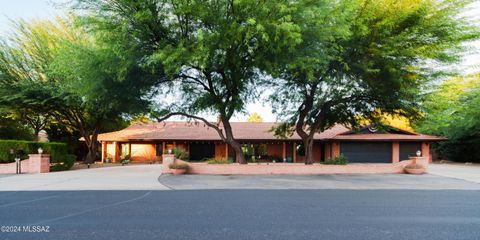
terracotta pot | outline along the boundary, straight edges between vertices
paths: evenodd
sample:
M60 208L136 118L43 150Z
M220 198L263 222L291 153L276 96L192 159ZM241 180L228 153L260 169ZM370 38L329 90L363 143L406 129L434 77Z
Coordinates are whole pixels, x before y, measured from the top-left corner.
M171 169L173 174L175 175L179 175L184 174L186 173L186 169Z
M409 174L413 174L417 175L422 174L426 172L426 169L424 168L404 168L405 172L407 172Z

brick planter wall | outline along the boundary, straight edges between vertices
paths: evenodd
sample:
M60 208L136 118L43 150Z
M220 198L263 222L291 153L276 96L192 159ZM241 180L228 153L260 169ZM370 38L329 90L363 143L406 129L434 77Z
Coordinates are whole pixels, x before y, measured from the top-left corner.
M47 154L30 154L28 159L19 161L21 162L21 172L24 173L42 173L49 172L50 170L50 156ZM4 163L0 164L0 173L3 174L15 174L16 172L16 162L12 162L14 163Z
M303 175L326 174L391 174L404 173L404 167L412 161L406 160L393 164L359 164L337 165L321 165L323 164L306 165L302 163L281 163L259 164L254 163L248 164L218 164L196 163L189 163L188 174L224 175L257 175L280 174ZM164 164L164 173L170 173L168 166ZM175 160L178 162L184 162L180 160Z

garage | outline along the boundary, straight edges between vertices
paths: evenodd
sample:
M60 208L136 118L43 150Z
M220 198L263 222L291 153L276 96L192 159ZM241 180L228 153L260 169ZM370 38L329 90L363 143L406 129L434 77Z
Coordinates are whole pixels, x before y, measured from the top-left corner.
M410 156L416 156L416 153L417 151L422 149L421 143L419 142L401 142L400 145L400 160L408 160Z
M190 147L189 158L190 161L199 161L212 158L215 156L215 145L212 141L211 143L190 143Z
M370 142L366 143L358 142L344 142L340 144L340 153L347 157L350 163L392 163L392 146L391 142Z

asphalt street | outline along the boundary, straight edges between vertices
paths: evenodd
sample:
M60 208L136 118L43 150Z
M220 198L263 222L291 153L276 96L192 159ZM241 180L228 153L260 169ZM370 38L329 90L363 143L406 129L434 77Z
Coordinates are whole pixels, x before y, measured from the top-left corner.
M0 239L156 239L290 239L433 239L480 239L480 191L471 190L361 190L244 190L203 190L157 191L144 190L132 191L26 191L0 192L0 222L1 226Z

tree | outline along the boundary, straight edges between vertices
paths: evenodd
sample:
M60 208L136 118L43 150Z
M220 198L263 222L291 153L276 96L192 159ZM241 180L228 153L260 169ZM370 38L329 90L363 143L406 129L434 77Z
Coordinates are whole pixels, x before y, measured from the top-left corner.
M164 88L166 93L178 92L175 104L170 104L158 112L157 120L162 121L174 116L181 116L201 121L217 131L222 140L234 148L238 163L246 163L240 144L235 140L230 123L231 117L237 112L244 110L246 102L256 94L253 84L261 75L257 67L260 62L267 58L274 58L283 45L293 46L298 40L298 27L290 20L290 13L296 9L291 1L278 0L266 1L247 0L225 1L206 1L144 0L140 1L118 0L109 1L103 0L83 0L76 6L87 10L103 23L108 23L109 26L121 26L138 39L138 43L149 49L154 49L152 54L147 56L149 63L163 67L169 81L169 88ZM219 116L219 123L213 123L197 116L202 113L212 113Z
M448 137L447 141L441 142L436 145L437 149L441 155L452 160L467 162L480 162L480 150L478 147L480 143L480 75L473 75L464 77L456 77L445 81L426 97L425 101L422 106L424 111L424 117L416 123L416 129L420 132L428 134L434 134Z
M4 109L0 109L0 139L11 139L28 140L32 140L32 134L29 128L16 119L15 114L9 111Z
M97 35L87 32L85 28L74 26L75 18L63 19L58 18L55 23L46 21L35 23L18 22L14 34L0 45L0 104L11 108L28 109L35 109L38 113L49 114L54 119L56 123L65 126L70 132L78 131L84 140L88 150L85 162L94 162L98 149L97 135L100 131L115 122L119 122L123 114L140 112L149 106L149 101L143 98L151 88L157 77L155 69L143 69L139 56L143 51L133 48L126 43L118 44L119 40L109 39L110 35ZM128 42L128 36L121 40Z
M263 122L263 119L258 113L254 112L251 114L250 115L247 120L247 122L251 122L255 123L259 122Z
M457 61L463 42L478 38L478 30L466 19L457 16L469 1L456 0L438 1L419 0L415 1L405 0L353 1L303 1L303 11L292 17L302 24L302 43L296 46L293 51L287 51L285 55L266 67L276 78L267 83L276 88L271 98L275 111L285 122L276 129L276 133L280 135L291 134L294 130L302 139L306 154L305 164L313 164L312 150L314 134L326 130L339 123L355 128L366 119L373 124L379 123L385 114L413 118L418 116L419 102L422 88L426 82L441 73L431 66Z

